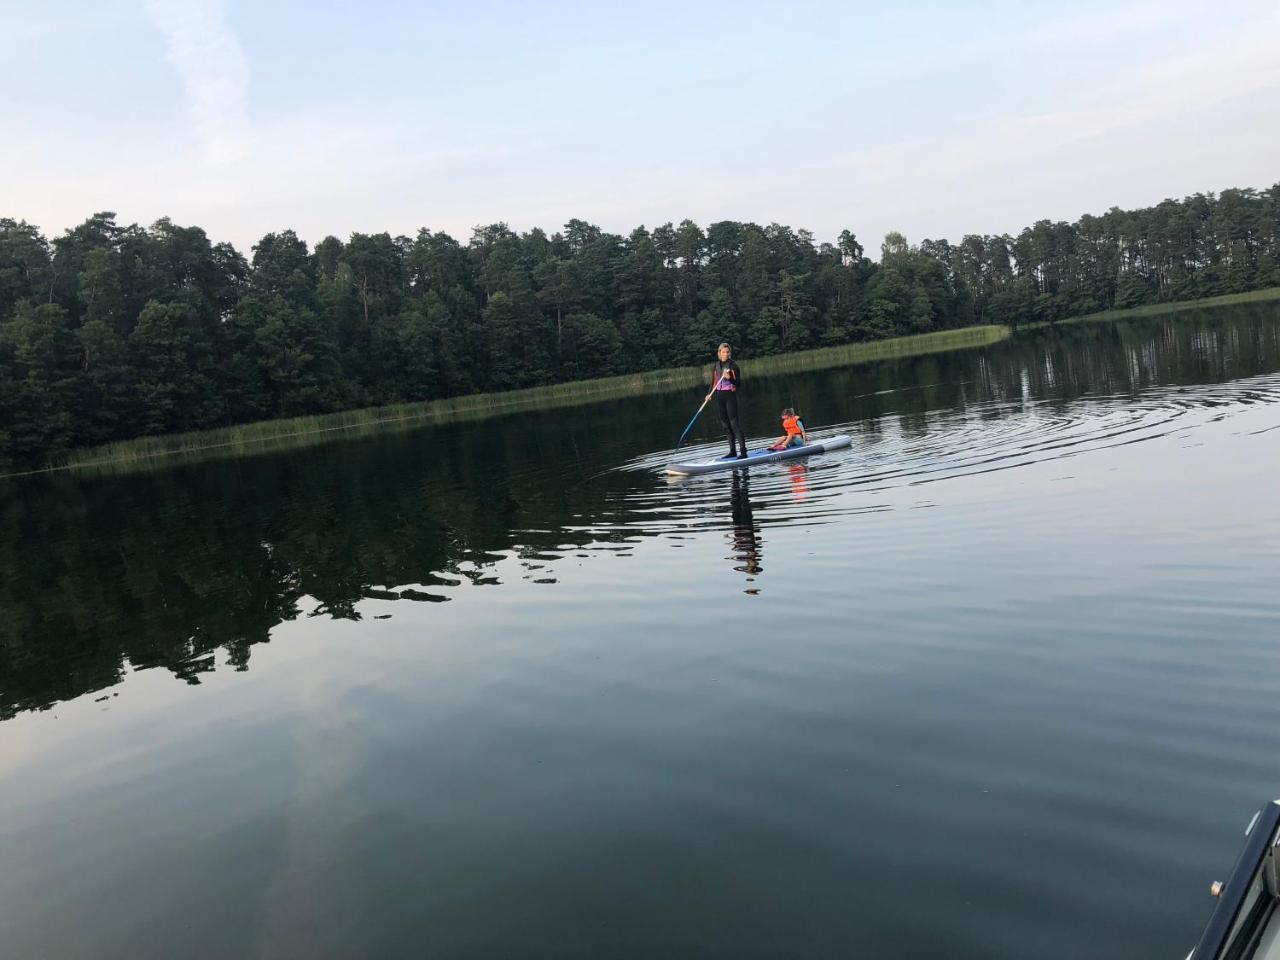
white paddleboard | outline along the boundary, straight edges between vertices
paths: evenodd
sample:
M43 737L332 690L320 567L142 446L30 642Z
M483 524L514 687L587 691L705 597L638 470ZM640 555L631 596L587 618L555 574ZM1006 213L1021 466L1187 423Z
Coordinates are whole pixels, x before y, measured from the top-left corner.
M779 451L771 451L765 448L750 452L746 458L723 457L711 460L671 464L666 467L666 473L677 475L689 475L744 468L761 464L800 458L851 445L851 439L847 434L823 439L811 439L809 443L796 447L792 447Z

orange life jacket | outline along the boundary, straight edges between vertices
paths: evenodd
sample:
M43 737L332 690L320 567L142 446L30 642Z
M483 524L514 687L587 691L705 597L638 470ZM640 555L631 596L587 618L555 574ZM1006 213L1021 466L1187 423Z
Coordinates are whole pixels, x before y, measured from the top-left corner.
M801 436L803 433L800 417L794 416L783 416L782 421L783 427L789 437L794 436Z

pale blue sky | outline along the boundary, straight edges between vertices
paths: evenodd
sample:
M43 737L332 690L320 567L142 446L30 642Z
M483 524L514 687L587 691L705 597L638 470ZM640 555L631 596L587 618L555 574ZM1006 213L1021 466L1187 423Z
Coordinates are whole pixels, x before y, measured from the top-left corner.
M811 229L822 241L849 227L874 251L886 230L901 229L912 240L1016 230L1040 217L1060 219L1231 186L1266 186L1280 180L1280 2L840 3L501 3L431 4L129 0L41 4L0 0L0 216L26 218L53 235L100 209L143 224L166 214L247 250L265 231L292 227L311 243L332 232L444 229L465 241L474 225L503 219L520 231L582 217L616 232L682 218L774 221Z

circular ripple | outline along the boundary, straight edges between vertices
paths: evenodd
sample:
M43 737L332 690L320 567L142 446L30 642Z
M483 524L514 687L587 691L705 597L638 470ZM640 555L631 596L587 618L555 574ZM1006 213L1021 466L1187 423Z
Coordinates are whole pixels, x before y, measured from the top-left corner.
M817 436L846 433L854 438L853 448L819 455L802 462L764 464L745 470L690 477L671 477L661 474L672 457L670 451L639 457L616 469L653 476L653 482L630 489L604 513L573 529L579 535L667 536L727 528L734 518L724 508L747 496L755 525L821 524L846 515L890 509L889 497L876 495L899 488L953 482L967 476L1023 467L1049 460L1085 457L1105 449L1186 433L1258 405L1280 403L1280 375L1272 374L1223 384L1157 387L1132 395L1091 395L1068 402L1041 399L989 400L906 418L893 413L876 419L834 424L817 432ZM721 443L685 447L681 459L708 459L719 454Z

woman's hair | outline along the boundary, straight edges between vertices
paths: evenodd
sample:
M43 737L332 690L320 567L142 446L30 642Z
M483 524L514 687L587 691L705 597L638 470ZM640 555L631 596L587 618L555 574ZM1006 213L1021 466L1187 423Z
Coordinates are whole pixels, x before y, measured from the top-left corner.
M718 345L717 352L721 349L731 349L731 345L727 342L723 342Z

